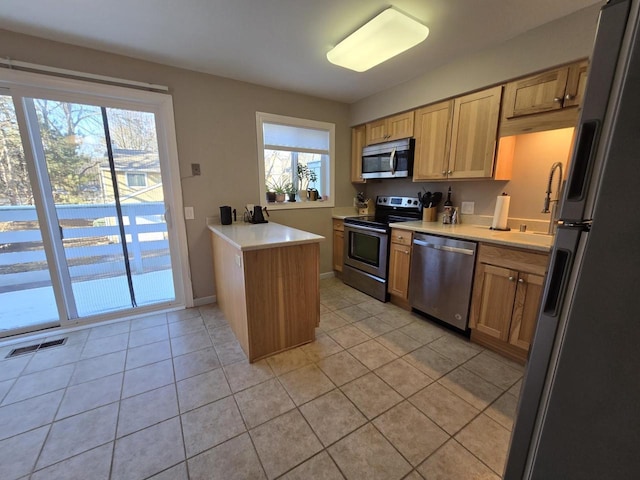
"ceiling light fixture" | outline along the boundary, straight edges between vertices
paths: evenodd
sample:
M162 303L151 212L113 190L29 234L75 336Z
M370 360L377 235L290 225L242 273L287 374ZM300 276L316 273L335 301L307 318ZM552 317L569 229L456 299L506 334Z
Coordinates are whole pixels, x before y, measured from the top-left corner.
M327 59L333 64L359 72L363 72L411 48L426 39L429 33L429 28L391 7L378 15L347 37L327 53Z

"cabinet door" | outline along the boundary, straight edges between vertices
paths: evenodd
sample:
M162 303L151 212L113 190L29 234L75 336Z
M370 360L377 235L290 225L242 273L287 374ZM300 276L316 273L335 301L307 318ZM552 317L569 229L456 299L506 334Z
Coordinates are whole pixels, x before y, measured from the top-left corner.
M408 289L410 268L411 256L411 247L409 246L397 243L392 243L390 249L389 277L388 292L393 295L401 298L405 300L408 299Z
M566 107L576 106L581 105L585 90L588 71L588 62L584 61L570 67L568 71L567 85L565 92L563 106Z
M341 272L343 268L344 238L344 220L338 219L333 219L333 266L334 270Z
M563 106L563 100L567 83L568 69L569 68L565 67L512 82L507 86L507 92L505 106L507 119L508 118L539 113L561 109Z
M410 137L412 137L414 132L414 112L411 111L387 117L373 122L366 123L366 145L368 145Z
M365 127L366 145L370 145L387 141L386 119L381 119L376 121L367 123Z
M502 87L498 86L493 88L454 99L453 120L451 138L451 145L447 175L451 178L490 178L492 174L495 154Z
M534 334L537 318L541 300L544 281L544 277L539 275L524 273L520 273L516 291L512 321L510 331L509 343L528 351L531 342Z
M352 143L351 174L351 181L354 183L364 183L367 181L362 178L362 150L365 145L366 128L364 124L353 128L351 138Z
M342 272L343 268L344 238L344 231L338 230L333 230L333 269L339 272Z
M386 135L387 133L386 141L390 141L404 138L413 137L414 133L414 111L411 111L389 117L386 118Z
M479 271L476 275L476 289L474 293L472 312L472 321L471 326L479 331L498 339L508 342L509 332L516 290L517 271L481 263L477 267Z
M414 131L415 141L414 168L413 181L440 179L446 178L446 174L451 136L451 127L453 108L453 101L448 101L418 109L415 113L415 127Z

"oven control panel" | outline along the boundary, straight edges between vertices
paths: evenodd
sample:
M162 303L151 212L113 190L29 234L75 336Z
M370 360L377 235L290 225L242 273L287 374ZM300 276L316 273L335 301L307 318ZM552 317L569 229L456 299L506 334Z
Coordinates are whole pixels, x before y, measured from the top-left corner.
M378 196L376 201L376 205L388 207L411 208L419 208L419 201L417 197L407 197L385 196Z

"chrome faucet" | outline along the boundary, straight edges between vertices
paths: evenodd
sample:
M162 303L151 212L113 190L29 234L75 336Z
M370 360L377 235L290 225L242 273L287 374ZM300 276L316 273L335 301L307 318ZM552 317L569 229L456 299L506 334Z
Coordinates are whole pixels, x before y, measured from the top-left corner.
M561 162L555 162L551 167L550 172L543 209L541 213L551 213L551 216L547 233L550 235L554 235L557 226L556 217L563 177L563 167ZM551 199L553 177L557 168L559 171L559 175L554 200ZM549 209L551 204L551 212Z

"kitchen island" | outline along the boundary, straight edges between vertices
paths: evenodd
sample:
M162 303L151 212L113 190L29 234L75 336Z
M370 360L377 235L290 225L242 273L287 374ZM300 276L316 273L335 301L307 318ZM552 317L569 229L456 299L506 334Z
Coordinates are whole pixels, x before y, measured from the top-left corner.
M230 225L210 225L217 301L250 362L315 340L315 329L319 324L319 243L324 237L275 223L270 222L262 224L235 223Z

